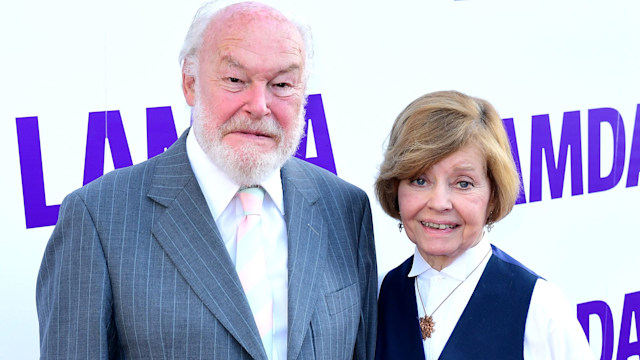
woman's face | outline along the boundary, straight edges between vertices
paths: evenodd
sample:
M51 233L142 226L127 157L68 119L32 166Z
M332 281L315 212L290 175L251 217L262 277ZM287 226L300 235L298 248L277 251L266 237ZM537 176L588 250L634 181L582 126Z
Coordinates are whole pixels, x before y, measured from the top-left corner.
M400 181L398 192L398 198L401 217L407 234L411 241L416 244L420 254L433 268L440 270L449 265L456 258L480 241L489 211L489 204L491 196L491 186L487 175L485 158L479 148L472 144L464 147L437 163L418 178Z

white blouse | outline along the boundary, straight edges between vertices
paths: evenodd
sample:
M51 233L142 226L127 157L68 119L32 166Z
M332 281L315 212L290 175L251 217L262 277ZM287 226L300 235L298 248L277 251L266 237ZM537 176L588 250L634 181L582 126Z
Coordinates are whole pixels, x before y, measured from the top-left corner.
M412 268L408 276L413 277L417 276L420 295L416 289L416 300L419 316L423 317L425 312L432 315L435 325L431 337L423 341L425 360L437 360L443 350L470 298L490 258L491 248L487 233L476 246L469 249L440 272L432 268L421 256L416 247ZM524 345L524 359L590 359L594 358L584 333L577 319L575 307L571 305L558 287L542 279L538 279L534 288L526 321ZM424 311L421 303L421 297L424 305ZM460 285L452 294L454 288ZM468 279L464 279L471 273Z

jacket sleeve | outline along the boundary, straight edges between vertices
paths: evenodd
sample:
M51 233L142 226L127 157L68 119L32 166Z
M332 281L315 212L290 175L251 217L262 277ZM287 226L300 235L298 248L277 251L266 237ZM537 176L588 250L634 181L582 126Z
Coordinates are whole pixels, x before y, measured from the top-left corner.
M37 280L36 295L36 303L39 322L41 359L103 359L116 357L109 351L114 351L117 338L113 318L111 289L108 270L101 242L92 217L79 193L71 193L62 203L58 222L50 238L43 257Z
M362 308L359 327L356 342L354 358L360 360L373 359L375 354L376 333L377 325L377 295L378 293L377 268L374 237L369 199L365 197L361 226L358 241L358 267Z

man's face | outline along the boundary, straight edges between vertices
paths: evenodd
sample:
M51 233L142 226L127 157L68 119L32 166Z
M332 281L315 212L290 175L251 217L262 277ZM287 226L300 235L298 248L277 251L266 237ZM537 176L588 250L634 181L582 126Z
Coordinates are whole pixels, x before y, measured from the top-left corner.
M199 68L195 78L183 74L183 87L187 101L193 108L193 129L198 142L213 161L234 180L241 185L252 185L260 182L269 172L278 168L295 152L304 126L304 75L305 58L303 41L297 28L271 9L255 8L248 11L226 10L216 18L206 31L203 45L198 55Z

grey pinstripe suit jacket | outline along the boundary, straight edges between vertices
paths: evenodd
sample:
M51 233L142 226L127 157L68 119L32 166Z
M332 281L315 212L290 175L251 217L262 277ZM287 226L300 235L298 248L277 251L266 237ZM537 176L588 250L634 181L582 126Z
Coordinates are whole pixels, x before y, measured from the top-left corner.
M188 161L185 144L186 132L166 152L140 164L111 172L67 196L61 206L59 220L47 245L38 277L36 298L40 327L41 357L66 359L139 358L267 359L253 317L234 268ZM369 202L365 192L314 166L292 157L282 169L285 210L289 247L289 310L288 359L373 359L375 345L377 280L375 254Z

